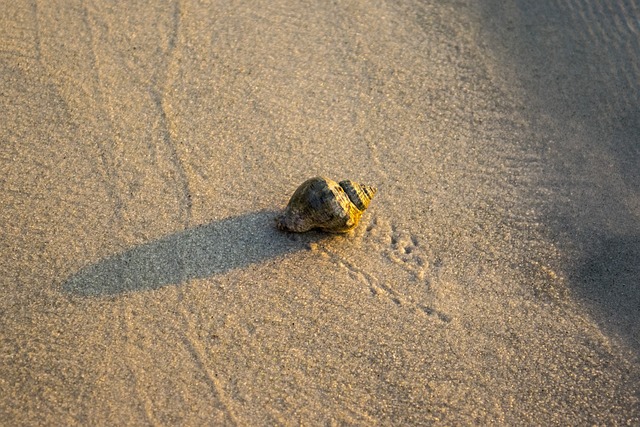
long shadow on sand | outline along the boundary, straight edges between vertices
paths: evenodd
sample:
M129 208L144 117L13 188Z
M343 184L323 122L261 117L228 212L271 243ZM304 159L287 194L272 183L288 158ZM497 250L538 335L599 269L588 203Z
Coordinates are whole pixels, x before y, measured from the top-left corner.
M210 277L305 249L309 243L327 237L321 234L312 232L301 235L290 235L277 231L273 225L274 212L262 211L222 220L203 225L143 244L84 268L69 278L62 287L66 293L84 296L103 296L156 289L165 286L183 283L191 279Z

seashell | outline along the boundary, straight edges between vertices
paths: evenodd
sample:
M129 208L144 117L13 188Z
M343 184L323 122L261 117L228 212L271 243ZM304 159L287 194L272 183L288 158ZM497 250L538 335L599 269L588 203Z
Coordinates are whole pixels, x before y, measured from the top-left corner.
M316 177L308 180L299 186L292 196L283 213L276 218L276 226L282 230L297 232L303 232L314 229L337 233L346 233L357 225L363 213L378 190L373 187L346 180L339 182L323 177Z

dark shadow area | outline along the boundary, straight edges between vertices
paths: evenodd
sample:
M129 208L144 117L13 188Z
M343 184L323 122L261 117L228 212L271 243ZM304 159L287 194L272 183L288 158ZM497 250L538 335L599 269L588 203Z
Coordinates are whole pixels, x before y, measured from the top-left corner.
M192 279L210 277L305 249L309 243L329 237L325 234L311 232L300 235L287 234L276 230L273 223L275 212L262 211L214 222L183 231L133 248L82 269L67 280L62 287L65 292L83 296L101 296L156 289L164 286L180 284Z
M480 3L484 26L482 35L487 37L498 59L504 62L505 75L514 76L514 86L523 87L527 92L525 109L535 115L529 123L536 131L551 124L556 126L556 133L546 137L562 137L562 128L571 135L565 140L555 138L548 141L531 141L556 161L557 172L578 181L585 176L600 185L599 191L613 185L613 177L622 181L638 195L640 191L640 69L637 65L640 61L640 39L636 36L640 27L640 19L631 0L619 0L574 2L547 0L536 1L514 0L507 2L488 0ZM580 138L571 138L573 130L578 130Z
M590 305L599 312L601 318L607 319L602 327L611 329L615 332L621 332L627 339L628 344L640 355L640 236L626 237L622 236L607 239L595 247L587 257L581 262L573 273L572 282L578 284L577 293Z
M504 75L515 80L506 83L526 90L525 118L531 131L530 137L520 142L539 151L547 169L540 185L547 187L551 196L542 215L556 245L574 258L564 260L566 270L570 275L568 284L573 295L583 300L602 329L620 337L640 355L640 224L637 219L640 194L640 113L640 40L637 36L640 24L634 2L627 0L588 1L582 2L543 0L533 2L524 0L502 1L489 0L479 3L483 21L482 38L504 68Z

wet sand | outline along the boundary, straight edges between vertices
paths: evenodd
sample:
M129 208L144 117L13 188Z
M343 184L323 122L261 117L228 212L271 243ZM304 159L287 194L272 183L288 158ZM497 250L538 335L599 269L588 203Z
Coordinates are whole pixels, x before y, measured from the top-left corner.
M4 2L0 25L0 166L1 276L0 320L0 419L9 425L591 425L640 425L640 128L639 9L630 1L585 2L552 0L541 2L404 2L294 4L282 1L235 3L185 1L109 6L101 2ZM300 182L316 174L375 185L379 190L357 230L345 236L279 233L272 220Z

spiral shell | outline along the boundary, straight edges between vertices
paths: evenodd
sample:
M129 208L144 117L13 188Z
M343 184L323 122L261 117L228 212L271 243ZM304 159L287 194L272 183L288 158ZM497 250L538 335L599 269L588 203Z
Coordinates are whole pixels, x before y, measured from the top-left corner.
M325 177L316 177L308 180L299 186L292 196L283 213L276 218L276 226L282 230L297 232L303 232L314 229L337 233L343 233L347 232L356 226L377 190L373 187L345 180L338 183Z

